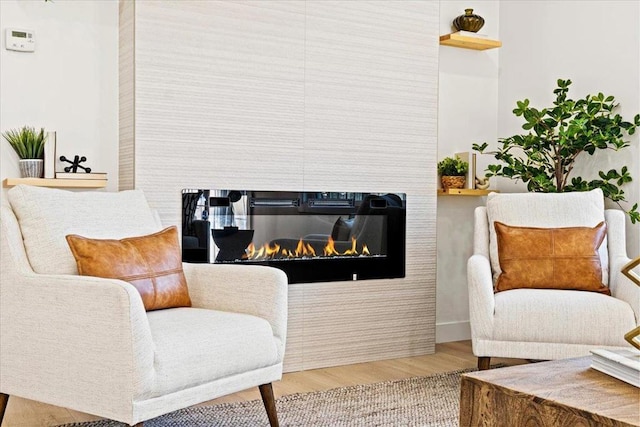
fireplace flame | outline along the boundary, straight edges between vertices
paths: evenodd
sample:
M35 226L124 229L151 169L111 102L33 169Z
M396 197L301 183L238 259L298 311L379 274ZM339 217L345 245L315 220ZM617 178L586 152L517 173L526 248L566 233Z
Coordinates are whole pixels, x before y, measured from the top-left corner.
M300 239L294 249L282 248L278 243L266 243L257 249L253 242L246 248L245 253L242 258L246 260L263 260L289 258L300 258L317 257L316 251L311 244ZM363 244L360 251L358 251L358 242L354 236L351 240L351 247L341 252L336 248L334 240L329 236L327 243L323 249L323 256L327 257L338 256L371 256L370 252L366 244Z
M330 237L329 236L327 245L324 248L324 256L338 256L341 254L336 250L335 246L335 243L332 237Z
M312 246L308 243L305 244L302 240L303 239L300 239L297 245L295 252L294 257L298 257L311 256L315 257L316 253Z
M364 244L363 247L362 251L362 255L371 255L369 250L366 244Z
M352 243L351 248L347 250L342 254L344 255L354 255L358 254L356 244L356 238L354 237L352 237L351 241Z

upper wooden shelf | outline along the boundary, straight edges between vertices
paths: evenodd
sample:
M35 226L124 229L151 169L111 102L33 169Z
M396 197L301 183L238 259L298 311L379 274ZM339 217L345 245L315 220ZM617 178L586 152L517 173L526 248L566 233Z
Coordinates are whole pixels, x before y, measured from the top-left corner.
M453 33L440 36L440 44L448 46L477 50L484 50L502 47L501 41L489 39L481 37L475 37L467 35L461 35L457 33Z
M12 187L21 184L44 187L71 188L104 188L107 184L107 180L87 179L56 179L34 178L7 178L3 180L3 187Z
M449 190L438 189L437 194L439 196L485 196L492 192L498 192L497 190L487 189L488 190L472 189L447 189Z

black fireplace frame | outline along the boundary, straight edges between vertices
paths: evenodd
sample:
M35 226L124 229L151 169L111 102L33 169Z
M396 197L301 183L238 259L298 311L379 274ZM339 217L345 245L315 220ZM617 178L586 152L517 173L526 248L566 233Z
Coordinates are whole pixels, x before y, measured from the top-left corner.
M361 193L262 191L235 191L249 197L250 203L249 215L321 215L326 214L353 215L357 212L361 215L385 215L384 228L385 256L319 257L298 259L232 260L214 261L218 263L230 263L242 265L265 265L284 270L290 284L322 282L401 278L405 277L406 244L406 195L402 193ZM226 195L221 197L211 196L203 208L205 218L212 222L218 208L230 206L226 199L230 196ZM188 262L204 262L202 258L190 260L183 249L183 261ZM226 190L205 190L207 195L223 192L232 193ZM219 236L223 229L212 229L212 233L217 232ZM183 215L183 230L190 227L184 227L187 220ZM225 232L234 233L229 226ZM209 257L210 250L207 246L206 253ZM401 199L400 205L394 202Z

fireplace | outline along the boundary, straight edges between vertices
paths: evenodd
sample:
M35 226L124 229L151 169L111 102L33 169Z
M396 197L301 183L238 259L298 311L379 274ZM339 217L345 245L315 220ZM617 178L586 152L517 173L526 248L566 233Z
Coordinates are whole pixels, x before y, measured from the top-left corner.
M281 269L287 274L290 283L298 283L393 278L405 277L405 249L406 195L401 193L307 192L273 191L250 191L198 189L182 191L183 209L183 262L229 263L250 265L267 265Z

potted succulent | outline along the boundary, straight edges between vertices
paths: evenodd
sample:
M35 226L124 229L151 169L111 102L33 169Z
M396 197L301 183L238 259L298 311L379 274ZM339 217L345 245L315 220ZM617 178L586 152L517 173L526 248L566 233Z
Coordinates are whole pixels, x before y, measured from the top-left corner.
M2 133L3 136L11 146L20 158L20 171L22 177L32 177L39 178L43 176L43 164L44 146L46 139L43 127L38 131L32 127L25 126L20 129L12 129Z
M457 157L447 157L438 163L437 168L438 172L441 177L441 181L443 189L446 190L450 188L464 188L466 181L466 175L469 167L468 162L466 162Z
M627 201L622 186L633 180L626 165L619 170L599 171L598 176L590 180L572 174L576 160L593 154L599 150L619 150L629 146L630 142L624 138L633 134L640 125L640 113L628 122L615 112L617 105L613 96L606 96L601 93L574 100L567 97L571 80L558 79L554 92L556 99L549 108L537 109L529 105L529 100L518 101L513 113L525 120L522 128L529 133L515 135L499 140L498 150L486 151L488 144L474 144L473 149L482 153L493 155L501 164L488 165L487 176L500 176L523 181L531 192L558 192L585 191L601 188L605 197L618 204L629 216L632 223L640 222L640 213L637 202L628 210L621 204Z

